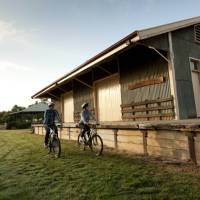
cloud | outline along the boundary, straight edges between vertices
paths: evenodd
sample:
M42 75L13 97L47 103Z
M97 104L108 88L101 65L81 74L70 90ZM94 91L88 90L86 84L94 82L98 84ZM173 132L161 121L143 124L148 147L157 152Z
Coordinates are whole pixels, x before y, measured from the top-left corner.
M30 39L34 33L38 31L36 29L26 30L18 28L16 24L13 22L9 22L2 20L0 20L0 43L3 42L12 41L10 42L15 42L26 45L30 45L31 44Z
M9 70L20 71L29 72L33 71L33 69L27 66L20 65L12 62L6 61L0 61L0 72L5 71L11 71Z

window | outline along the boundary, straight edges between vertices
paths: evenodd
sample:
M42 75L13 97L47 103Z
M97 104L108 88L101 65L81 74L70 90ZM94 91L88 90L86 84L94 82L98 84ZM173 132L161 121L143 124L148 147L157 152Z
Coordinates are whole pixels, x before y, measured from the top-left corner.
M200 43L200 24L198 24L194 26L194 36L195 42Z
M200 60L192 58L190 58L191 75L192 81L193 91L195 103L196 109L197 117L200 117Z
M200 71L200 60L196 59L190 58L190 62L191 70L194 71Z

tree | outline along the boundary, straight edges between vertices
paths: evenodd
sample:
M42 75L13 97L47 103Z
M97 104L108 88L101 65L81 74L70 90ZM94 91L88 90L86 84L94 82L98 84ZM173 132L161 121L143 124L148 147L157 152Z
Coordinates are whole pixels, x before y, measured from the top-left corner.
M9 112L3 111L1 112L0 113L0 124L4 124L7 120L8 118Z
M25 109L25 107L20 106L16 105L15 104L11 110L11 112L18 112Z

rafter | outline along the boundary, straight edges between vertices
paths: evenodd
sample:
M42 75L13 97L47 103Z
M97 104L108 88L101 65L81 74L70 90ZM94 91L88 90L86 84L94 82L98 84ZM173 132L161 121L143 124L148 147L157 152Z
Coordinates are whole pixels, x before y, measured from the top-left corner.
M56 87L63 92L66 92L63 88L57 85Z
M48 93L49 95L57 99L59 99L59 97L49 92Z
M77 78L75 78L75 80L90 88L92 89L94 87L90 85L81 80Z
M107 70L101 66L96 66L99 68L110 75L113 74L108 70Z

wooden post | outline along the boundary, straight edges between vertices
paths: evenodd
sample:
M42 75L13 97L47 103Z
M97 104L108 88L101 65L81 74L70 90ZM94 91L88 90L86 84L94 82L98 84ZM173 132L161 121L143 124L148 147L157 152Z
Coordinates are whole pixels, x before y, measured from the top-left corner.
M118 129L113 129L114 135L114 143L115 149L118 149L118 142L117 137Z
M69 140L71 140L70 132L70 128L68 128Z
M141 131L143 135L143 145L144 155L148 155L147 147L147 143L148 131L146 130L141 130Z
M196 156L195 149L195 145L194 141L195 133L193 132L188 132L190 133L186 133L186 134L188 138L188 146L189 150L190 158L194 164L197 164Z

